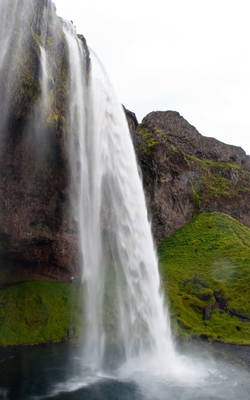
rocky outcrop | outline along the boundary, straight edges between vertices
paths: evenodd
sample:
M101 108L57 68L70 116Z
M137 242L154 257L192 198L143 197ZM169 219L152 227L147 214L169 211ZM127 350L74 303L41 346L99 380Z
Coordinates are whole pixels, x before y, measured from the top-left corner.
M123 105L123 107L126 117L128 125L131 135L132 140L135 147L136 149L137 143L137 138L136 133L135 135L138 125L137 117L136 117L135 113L134 113L129 110L127 110Z
M230 215L249 227L250 223L250 158L241 148L225 144L215 139L204 137L177 112L168 111L166 112L153 112L147 115L139 125L129 124L137 155L138 162L142 171L144 188L150 216L152 220L152 229L157 242L170 235L190 221L193 216L200 212L209 211L209 212L218 211ZM127 113L127 119L131 120L131 115Z
M229 162L236 163L241 166L244 167L250 171L250 157L239 147L225 144L214 138L202 136L194 126L193 126L181 116L178 112L172 111L161 112L163 111L150 112L143 120L140 127L142 129L146 129L154 132L156 136L164 134L167 138L169 143L177 147L181 151L186 154L191 155L203 160L208 159L217 162Z

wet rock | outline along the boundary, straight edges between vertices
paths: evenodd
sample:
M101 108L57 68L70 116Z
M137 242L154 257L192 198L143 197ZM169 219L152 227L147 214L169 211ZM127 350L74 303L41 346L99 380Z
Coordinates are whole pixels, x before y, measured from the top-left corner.
M218 308L220 308L222 310L226 311L227 309L227 303L222 294L218 292L214 291L214 296L216 300L217 305L218 303Z
M72 275L79 276L79 253L76 223L68 211L69 209L71 188L69 166L69 157L67 143L67 125L65 121L66 107L68 64L61 19L57 18L53 4L49 1L42 0L38 2L32 1L30 7L30 21L23 34L23 20L17 22L11 38L12 47L2 65L0 76L0 88L2 96L5 100L3 115L0 122L0 223L0 258L2 274L11 270L17 280L31 279L42 279L68 281ZM42 86L40 75L42 68L42 46L46 47L47 54L51 60L49 78L49 92L50 104L47 119L40 118L42 112L39 102ZM44 29L44 17L46 13L49 23ZM86 50L86 41L81 38ZM9 68L15 62L15 69ZM8 275L8 280L12 278Z
M203 313L203 320L205 320L205 321L210 319L212 311L212 309L211 305L208 305L204 308Z

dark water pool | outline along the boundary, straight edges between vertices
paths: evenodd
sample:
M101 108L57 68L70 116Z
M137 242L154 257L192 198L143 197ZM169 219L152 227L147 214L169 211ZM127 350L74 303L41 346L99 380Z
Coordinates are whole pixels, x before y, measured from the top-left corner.
M197 344L193 344L181 350L183 355L189 353L188 358L192 358L192 366L197 367L197 378L187 374L187 371L180 371L180 375L176 378L165 373L159 365L148 373L146 366L144 371L137 370L132 373L121 371L112 374L94 373L85 368L79 355L79 348L65 345L53 345L41 347L24 349L1 354L0 361L0 400L38 399L73 400L203 400L250 400L250 367L242 361L235 352L228 349Z

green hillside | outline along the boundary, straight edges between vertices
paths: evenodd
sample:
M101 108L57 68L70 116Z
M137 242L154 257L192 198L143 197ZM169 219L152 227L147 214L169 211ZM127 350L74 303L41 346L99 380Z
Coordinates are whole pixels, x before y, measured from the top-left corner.
M202 337L212 341L218 341L239 344L250 344L250 229L246 227L227 215L219 213L201 213L185 226L161 244L159 248L160 267L163 284L166 290L170 305L172 325L178 335L185 337Z

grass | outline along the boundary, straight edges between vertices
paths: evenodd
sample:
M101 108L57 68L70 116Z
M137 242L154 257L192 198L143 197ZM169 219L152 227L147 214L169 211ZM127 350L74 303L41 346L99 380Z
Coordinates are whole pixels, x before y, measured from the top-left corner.
M81 289L80 285L74 285L66 283L38 282L27 282L25 283L16 284L0 290L0 346L17 345L32 345L40 343L55 342L60 342L68 340L68 336L80 336L82 328L82 312Z
M159 247L160 269L163 283L169 298L172 320L172 324L178 335L185 337L205 337L209 340L241 344L250 344L250 230L229 216L221 213L201 213L188 224L165 241ZM211 315L208 320L204 320L205 307L210 307ZM222 299L222 307L218 307L215 296ZM247 317L245 319L238 316Z

